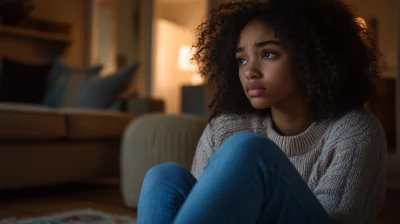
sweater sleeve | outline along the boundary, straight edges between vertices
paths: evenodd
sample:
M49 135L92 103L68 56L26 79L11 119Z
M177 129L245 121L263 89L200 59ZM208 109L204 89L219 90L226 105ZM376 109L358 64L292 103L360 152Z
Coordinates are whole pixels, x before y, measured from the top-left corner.
M213 132L210 124L208 124L205 129L198 143L194 157L191 171L192 175L197 179L200 177L209 160L213 154L215 150L214 151L213 136Z
M382 205L384 200L386 187L386 156L387 152L386 139L383 131L378 121L371 118L368 120L349 121L341 127L337 127L335 144L333 144L328 154L330 162L326 170L321 179L313 191L316 196L335 223L371 223ZM345 126L352 128L344 128Z

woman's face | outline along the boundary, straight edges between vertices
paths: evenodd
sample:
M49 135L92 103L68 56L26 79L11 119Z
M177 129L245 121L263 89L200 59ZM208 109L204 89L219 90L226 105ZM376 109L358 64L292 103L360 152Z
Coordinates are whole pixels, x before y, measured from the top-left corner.
M274 30L265 22L255 21L250 23L242 30L237 44L236 55L239 65L239 74L241 83L245 92L253 107L257 109L265 109L271 107L278 106L294 96L300 92L295 78L293 61L288 51L275 36Z

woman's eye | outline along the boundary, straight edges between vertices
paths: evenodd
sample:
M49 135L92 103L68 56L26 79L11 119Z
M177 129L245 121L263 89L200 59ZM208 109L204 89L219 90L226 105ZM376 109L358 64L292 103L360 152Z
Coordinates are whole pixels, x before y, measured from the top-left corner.
M269 52L264 52L262 56L262 58L270 59L275 57L277 55L275 53Z
M239 58L237 59L239 64L242 65L246 64L247 62L247 60L242 58Z

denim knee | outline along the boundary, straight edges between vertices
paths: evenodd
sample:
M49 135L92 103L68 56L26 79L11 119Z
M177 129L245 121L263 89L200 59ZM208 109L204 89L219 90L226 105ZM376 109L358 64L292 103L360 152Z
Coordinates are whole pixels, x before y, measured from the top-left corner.
M145 179L146 180L153 180L151 181L157 180L166 179L164 178L170 179L170 178L178 173L184 172L181 170L186 170L180 165L175 163L169 162L152 167L146 174Z
M266 137L262 135L248 132L242 132L234 134L230 137L222 144L220 148L215 155L219 154L223 157L230 157L233 159L255 159L263 157L268 160L274 160L287 159L283 152L279 148L276 144Z
M184 167L176 163L168 162L154 167L149 170L144 178L143 187L150 188L154 187L160 183L170 183L174 185L184 187L193 185L196 180Z

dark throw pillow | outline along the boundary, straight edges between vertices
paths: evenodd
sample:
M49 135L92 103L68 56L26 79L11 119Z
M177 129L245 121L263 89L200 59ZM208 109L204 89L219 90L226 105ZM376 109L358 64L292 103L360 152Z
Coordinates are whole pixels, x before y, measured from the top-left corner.
M75 107L86 108L104 109L111 110L119 110L120 104L120 96L127 88L131 83L131 81L134 76L135 75L139 65L135 63L107 76L95 78L82 83L75 97Z
M84 82L90 79L96 78L104 67L101 65L85 67L87 66L71 66L62 62L58 60L55 60L52 66L48 82L47 91L44 98L42 104L54 108L69 107L73 106L73 101L75 97L78 87Z

